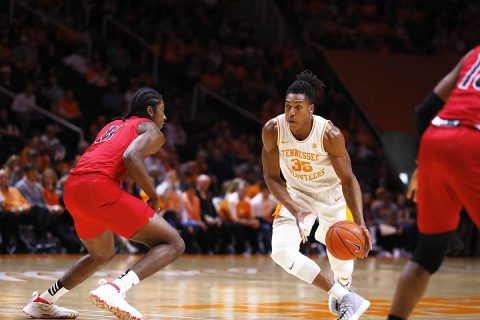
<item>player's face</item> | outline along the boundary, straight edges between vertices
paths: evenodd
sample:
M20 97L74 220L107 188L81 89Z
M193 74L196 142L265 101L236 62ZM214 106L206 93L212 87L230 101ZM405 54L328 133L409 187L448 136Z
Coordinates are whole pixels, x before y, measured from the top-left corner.
M313 114L314 106L304 94L298 94L290 93L286 96L285 103L285 116L291 130L296 130L308 124L311 116Z
M157 106L156 105L156 109L153 113L152 119L155 123L157 126L157 127L161 129L163 127L166 120L167 119L165 115L165 105L163 100L163 98Z

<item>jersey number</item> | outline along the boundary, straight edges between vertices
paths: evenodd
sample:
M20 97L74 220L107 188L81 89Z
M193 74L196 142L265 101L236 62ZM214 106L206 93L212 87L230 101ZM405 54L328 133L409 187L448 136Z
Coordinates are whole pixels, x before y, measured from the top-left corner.
M468 88L471 84L476 91L480 91L480 54L479 54L475 63L465 75L464 77L458 86L459 88L464 90L468 89Z
M117 126L113 125L115 126L110 127L105 133L94 142L95 144L110 140L119 129L125 125Z
M290 160L295 164L291 167L293 171L297 171L310 172L314 169L309 161L300 161L299 159L295 158Z

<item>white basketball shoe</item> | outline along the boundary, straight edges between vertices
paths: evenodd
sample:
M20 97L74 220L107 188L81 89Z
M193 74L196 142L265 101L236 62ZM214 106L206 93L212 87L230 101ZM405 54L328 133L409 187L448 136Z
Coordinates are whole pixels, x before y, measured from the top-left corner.
M370 302L362 297L351 291L341 299L339 301L339 316L338 320L358 320L366 311L370 306Z
M115 315L118 319L127 320L143 320L142 314L129 304L125 300L125 295L120 293L120 288L115 284L111 282L106 282L104 279L99 282L100 286L98 288L90 292L90 300L98 307Z
M337 315L339 314L339 307L338 300L333 297L330 294L329 296L328 303L329 309L332 314ZM338 283L343 286L346 290L350 290L352 281L352 277L350 277L350 278L347 285L345 285L345 286L340 283L339 278L338 276L334 274L334 277L335 283Z
M61 307L51 303L41 298L36 291L32 293L32 298L29 302L23 309L24 313L31 318L36 319L75 319L80 315L76 311Z

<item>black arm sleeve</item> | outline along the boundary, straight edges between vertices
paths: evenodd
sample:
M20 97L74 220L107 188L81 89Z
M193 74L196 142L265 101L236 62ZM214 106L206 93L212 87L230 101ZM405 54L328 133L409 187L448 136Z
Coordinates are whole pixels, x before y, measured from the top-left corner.
M431 92L415 109L415 118L414 122L415 130L415 139L417 154L420 143L420 139L424 132L429 126L430 122L433 118L443 106L445 102L433 92Z

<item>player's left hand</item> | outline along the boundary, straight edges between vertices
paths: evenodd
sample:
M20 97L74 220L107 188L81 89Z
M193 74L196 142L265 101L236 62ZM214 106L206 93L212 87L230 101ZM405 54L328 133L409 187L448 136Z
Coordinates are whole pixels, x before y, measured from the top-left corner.
M160 211L158 198L154 198L153 200L152 198L147 201L147 205L155 211L155 213L159 213Z
M371 251L373 247L371 237L368 229L364 226L360 226L362 225L359 226L363 233L365 237L366 241L363 252L361 254L359 257L361 259L368 257L369 251Z

